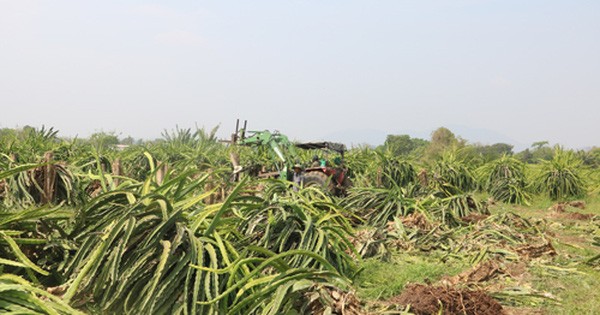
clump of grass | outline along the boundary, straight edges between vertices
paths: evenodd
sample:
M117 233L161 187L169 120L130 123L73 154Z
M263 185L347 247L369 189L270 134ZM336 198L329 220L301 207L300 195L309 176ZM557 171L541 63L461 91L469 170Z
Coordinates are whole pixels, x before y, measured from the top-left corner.
M550 275L541 268L531 268L534 279L534 287L541 291L551 291L560 301L560 303L546 303L542 306L548 314L597 314L600 309L600 292L597 288L597 284L600 279L600 271L596 270L591 267L582 265L578 267L576 272L566 272Z
M409 283L435 282L445 275L454 276L469 266L463 265L459 262L443 262L435 258L417 255L412 255L403 254L399 255L394 255L393 262L386 262L376 259L365 260L361 267L364 268L356 279L357 288L357 293L360 298L368 300L386 299L392 297L401 293L405 286Z

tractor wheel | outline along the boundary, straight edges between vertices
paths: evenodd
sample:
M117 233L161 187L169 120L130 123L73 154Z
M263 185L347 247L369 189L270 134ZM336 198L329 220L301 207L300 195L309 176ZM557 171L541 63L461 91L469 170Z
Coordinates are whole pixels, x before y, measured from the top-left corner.
M312 187L310 186L318 187L324 190L325 191L329 192L333 189L330 178L325 174L321 172L315 171L311 172L309 172L304 175L304 187Z
M353 186L353 184L350 178L346 177L345 176L341 185L339 185L331 186L331 192L332 192L334 196L341 197L345 197L347 194L347 190Z

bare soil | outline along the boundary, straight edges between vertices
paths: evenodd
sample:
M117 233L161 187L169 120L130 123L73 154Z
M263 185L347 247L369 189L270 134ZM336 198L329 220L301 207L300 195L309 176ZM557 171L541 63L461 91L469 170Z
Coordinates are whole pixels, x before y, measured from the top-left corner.
M585 202L581 201L574 201L567 203L557 203L548 209L552 211L549 215L549 217L562 219L579 220L585 221L593 218L595 216L592 214L586 214L580 213L576 211L567 211L567 207L571 207L581 209L585 209Z
M454 287L433 286L420 284L413 284L407 286L402 294L392 299L394 303L404 306L410 306L410 311L416 315L435 314L453 315L454 314L477 315L494 315L505 314L502 306L484 291L476 291Z

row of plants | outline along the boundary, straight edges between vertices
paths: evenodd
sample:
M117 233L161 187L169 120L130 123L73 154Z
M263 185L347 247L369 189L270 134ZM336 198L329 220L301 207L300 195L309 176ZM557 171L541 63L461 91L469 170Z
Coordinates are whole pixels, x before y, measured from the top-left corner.
M508 156L474 169L455 152L446 154L432 165L423 165L368 148L352 149L347 155L346 163L352 173L354 187L341 199L313 187L293 191L288 182L277 180L259 180L244 175L239 183L232 181L231 153L246 155L243 160L261 159L261 153L229 147L219 142L213 131L181 129L163 133L164 140L118 149L83 141L60 139L53 130L31 130L26 137L2 145L0 162L0 310L19 313L66 314L88 313L135 314L271 314L335 312L334 295L351 290L362 257L374 252L356 241L357 232L369 228L382 230L404 218L420 215L428 222L437 222L446 233L469 225L465 217L487 214L486 206L473 195L483 190L499 201L525 204L532 194L546 194L558 200L580 196L589 190L578 161L569 151L556 151L555 160L533 169ZM386 239L395 238L395 244L417 234L403 234L398 226Z
M41 151L34 155L16 154L12 144L2 158L0 224L0 266L2 274L0 286L0 310L12 312L70 314L82 312L138 314L149 313L217 314L284 313L289 309L319 308L319 299L306 300L307 292L346 286L356 269L356 263L350 256L354 249L346 240L352 229L326 195L303 196L287 190L264 197L253 189L258 184L247 179L237 184L228 182L230 171L225 157L226 149L215 137L202 131L181 130L165 136L166 140L148 147L131 147L124 151L109 150L72 142L65 151L65 142L51 135L38 139ZM59 161L43 154L54 150L63 152ZM319 196L324 200L319 207L312 203ZM212 199L220 190L228 193Z
M357 186L391 188L395 186L406 187L415 184L423 187L453 190L452 194L485 192L496 201L518 204L527 204L534 195L543 195L557 201L562 201L584 197L588 193L593 192L597 187L593 178L597 177L598 171L585 167L575 152L556 147L553 159L534 165L528 165L513 157L508 155L476 167L461 155L460 151L448 151L432 164L423 164L414 160L408 160L393 156L388 153L364 148L352 150L348 156L349 169L353 170Z

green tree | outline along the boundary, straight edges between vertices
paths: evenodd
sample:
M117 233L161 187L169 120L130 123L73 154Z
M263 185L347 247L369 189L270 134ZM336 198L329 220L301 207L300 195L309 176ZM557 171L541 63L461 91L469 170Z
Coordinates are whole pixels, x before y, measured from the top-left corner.
M529 164L534 163L534 156L530 149L528 148L524 150L516 154L515 153L515 158L516 158L524 163L528 163Z
M542 161L547 161L552 160L554 156L555 150L550 147L548 141L536 141L531 146L531 150L527 149L523 151L514 156L525 163L536 164Z
M428 145L425 149L425 154L426 158L430 160L440 158L444 151L451 149L459 149L465 147L466 141L460 138L457 138L449 129L444 127L441 127L432 132L431 139Z
M514 146L509 144L503 143L496 143L491 145L481 145L477 144L472 146L472 153L479 158L484 162L489 162L500 158L505 155L509 155L509 156L513 154L512 150Z
M0 143L4 144L9 142L15 140L17 136L17 134L15 130L11 128L4 128L0 129Z
M412 138L408 135L388 135L385 142L383 146L384 149L389 151L397 156L404 155L404 156L409 155L414 152L418 149L424 147L428 144L427 140L416 138Z
M132 145L136 143L136 141L133 137L129 136L120 140L120 144L127 145Z
M535 149L533 150L538 150L544 147L549 145L549 142L547 141L538 141L536 142L535 142L530 146Z
M110 133L105 132L101 131L103 132L97 132L91 135L89 139L89 142L95 147L99 150L110 148L114 147L115 145L119 144L119 139L117 135L113 132L108 132Z
M599 147L595 147L591 149L586 151L587 150L581 150L577 151L577 155L583 162L583 164L591 167L596 168L600 167L600 149Z
M555 150L550 147L548 141L540 141L532 144L533 149L534 148L532 152L533 156L534 163L537 163L542 160L548 161L553 159L555 151Z

